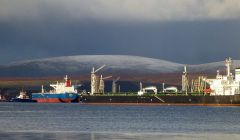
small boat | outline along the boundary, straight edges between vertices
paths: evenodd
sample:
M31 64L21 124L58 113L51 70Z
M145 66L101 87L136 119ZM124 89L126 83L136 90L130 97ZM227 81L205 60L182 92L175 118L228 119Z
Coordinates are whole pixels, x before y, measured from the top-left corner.
M10 101L13 102L38 102L35 100L30 99L26 92L24 91L20 91L19 96L16 97L11 99Z

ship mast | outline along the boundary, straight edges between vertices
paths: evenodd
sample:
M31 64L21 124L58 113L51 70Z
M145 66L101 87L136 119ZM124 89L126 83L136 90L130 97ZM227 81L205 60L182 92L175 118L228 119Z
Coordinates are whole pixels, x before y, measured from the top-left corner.
M188 92L188 85L189 87L188 82L187 69L186 65L185 67L184 65L184 71L182 75L182 92L185 92L186 96Z
M231 69L232 61L230 57L226 59L225 62L226 69L227 77L230 77L231 75Z

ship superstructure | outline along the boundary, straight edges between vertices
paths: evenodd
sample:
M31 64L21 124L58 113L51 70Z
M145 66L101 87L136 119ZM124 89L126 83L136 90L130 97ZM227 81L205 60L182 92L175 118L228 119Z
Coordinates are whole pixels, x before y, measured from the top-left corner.
M210 86L210 95L235 95L240 93L240 68L235 69L235 78L234 76L231 72L232 59L231 58L227 58L225 61L226 71L226 75L220 75L219 69L217 72L216 78L214 79L206 79L206 81Z
M51 91L51 92L56 94L59 93L77 93L76 89L74 88L76 87L71 84L71 80L69 79L67 75L66 76L64 79L65 79L65 82L59 82L61 83L57 82L56 84L50 84L50 86L54 89L52 90ZM44 91L43 89L42 91Z

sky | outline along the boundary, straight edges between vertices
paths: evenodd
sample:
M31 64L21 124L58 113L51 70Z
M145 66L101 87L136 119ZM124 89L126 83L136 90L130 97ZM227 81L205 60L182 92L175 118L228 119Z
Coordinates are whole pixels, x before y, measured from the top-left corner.
M119 55L132 55L163 59L175 62L187 64L197 64L223 60L227 57L231 57L234 59L240 59L240 0L0 0L0 64L7 64L11 62L24 60L73 55L104 55L108 54Z

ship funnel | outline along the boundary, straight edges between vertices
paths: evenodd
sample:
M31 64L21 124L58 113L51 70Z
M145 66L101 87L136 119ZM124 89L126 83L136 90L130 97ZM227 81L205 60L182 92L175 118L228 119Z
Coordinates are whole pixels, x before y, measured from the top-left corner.
M65 79L65 86L67 87L71 87L71 82L67 75L66 76L64 79Z

